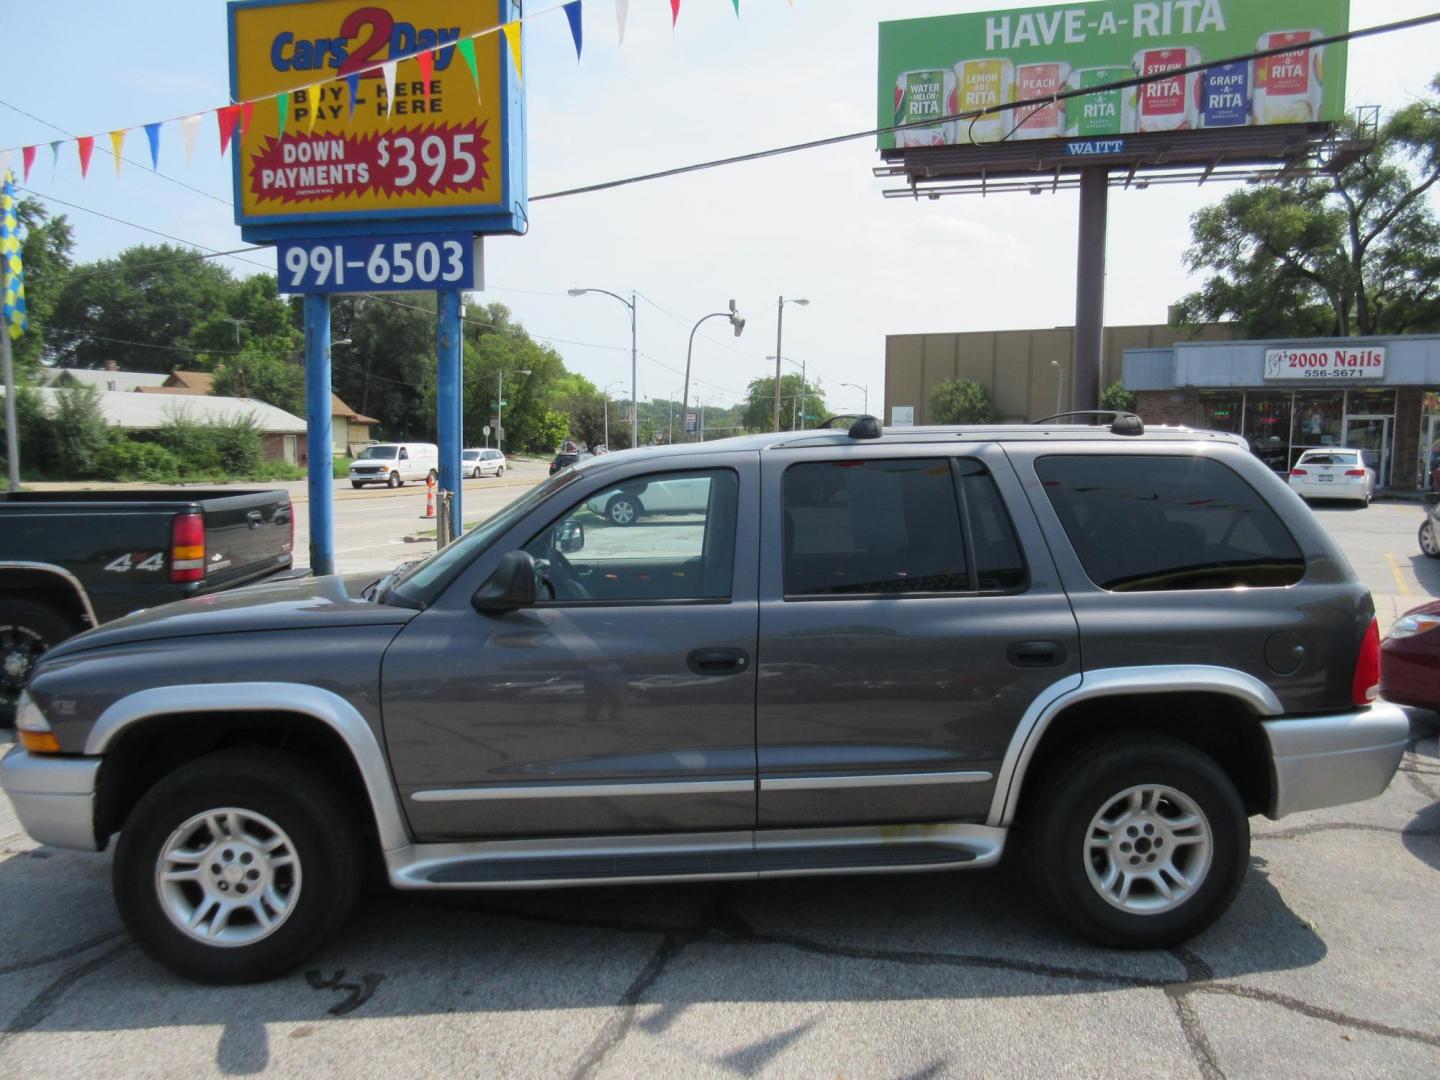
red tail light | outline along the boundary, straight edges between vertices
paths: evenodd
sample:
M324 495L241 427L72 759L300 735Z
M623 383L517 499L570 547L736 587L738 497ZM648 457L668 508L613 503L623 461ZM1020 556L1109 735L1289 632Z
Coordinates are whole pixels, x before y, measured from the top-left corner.
M204 516L198 512L186 512L175 515L172 525L170 582L177 583L200 581L204 579L206 558Z
M1371 704L1377 698L1380 675L1380 642L1377 620L1373 619L1365 633L1357 659L1352 686L1352 701L1356 706Z
M1363 477L1367 474L1365 469L1351 469L1345 471L1344 475L1352 477Z
M1289 475L1294 476L1303 476L1308 475L1308 471L1302 468L1291 468Z

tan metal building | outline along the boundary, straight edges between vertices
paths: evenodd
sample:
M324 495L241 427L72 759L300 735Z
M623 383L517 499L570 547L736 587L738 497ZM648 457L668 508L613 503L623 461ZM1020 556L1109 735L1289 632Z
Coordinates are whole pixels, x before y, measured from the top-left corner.
M949 378L970 378L988 388L1003 422L1025 422L1071 408L1070 370L1074 332L1072 326L1047 329L887 335L883 422L895 424L895 408L913 409L913 424L930 424L928 400L935 387ZM1221 341L1235 338L1232 327L1216 324L1196 332L1159 325L1107 327L1104 333L1101 389L1122 378L1124 352L1129 349L1166 348L1182 341Z

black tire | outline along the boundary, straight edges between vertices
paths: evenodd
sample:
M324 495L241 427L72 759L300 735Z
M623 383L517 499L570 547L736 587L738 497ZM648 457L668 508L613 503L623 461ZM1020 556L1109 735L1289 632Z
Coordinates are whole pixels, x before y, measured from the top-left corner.
M1432 559L1440 559L1440 543L1436 543L1435 534L1431 523L1428 519L1419 527L1418 538L1419 546L1423 554Z
M477 465L473 470L470 477L477 480L482 478L481 468Z
M236 984L275 978L299 965L334 934L346 920L360 889L364 859L351 802L329 777L305 765L301 759L281 751L249 748L221 751L190 762L163 778L141 798L128 816L116 848L112 876L115 897L121 918L142 949L155 961L181 975L203 983ZM202 943L180 929L167 914L156 877L157 861L173 833L197 815L230 807L269 818L289 836L301 874L292 910L276 928L254 942L226 947Z
M499 479L503 477L505 470L504 464L498 466L495 475L496 479Z
M1207 929L1227 910L1243 881L1249 858L1249 827L1244 805L1233 783L1215 761L1185 742L1142 732L1103 736L1071 747L1034 782L1022 826L1032 881L1062 921L1083 936L1104 945L1131 948L1164 948L1181 944ZM1087 840L1092 820L1130 788L1150 784L1171 789L1198 806L1209 828L1211 853L1208 865L1188 895L1169 910L1147 913L1125 910L1105 898L1091 879ZM1168 858L1141 832L1124 860ZM1164 902L1157 890L1142 881L1132 903ZM1191 859L1194 847L1175 848L1172 837L1172 851L1185 851ZM1120 832L1116 846L1132 843Z
M352 481L352 488L357 489L361 489L365 486L363 483L359 482Z
M606 518L614 525L621 527L629 527L635 524L643 513L643 509L638 499L634 496L623 494L617 494L610 499L606 506Z
M398 472L391 472L387 480L387 487L394 489L403 486L404 482L401 478Z
M66 614L43 603L20 599L0 598L0 727L13 723L18 696L27 684L35 663L46 650L80 631L82 627Z

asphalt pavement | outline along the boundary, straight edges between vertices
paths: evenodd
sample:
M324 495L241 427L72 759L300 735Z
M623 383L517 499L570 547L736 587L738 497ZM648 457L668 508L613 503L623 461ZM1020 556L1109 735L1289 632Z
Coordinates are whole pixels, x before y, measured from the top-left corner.
M1180 950L1129 952L1092 948L1061 931L1033 898L1013 854L995 871L696 885L436 896L368 893L336 940L292 975L252 988L197 987L170 975L140 955L119 926L109 891L109 858L37 846L22 833L7 802L0 809L0 1075L20 1077L384 1076L685 1077L1433 1077L1440 1074L1440 930L1435 907L1440 868L1440 755L1430 714L1415 716L1415 743L1386 794L1370 802L1273 821L1254 819L1251 870L1233 910L1213 929ZM1440 564L1423 559L1414 545L1418 508L1379 503L1366 510L1318 509L1387 613L1440 595Z

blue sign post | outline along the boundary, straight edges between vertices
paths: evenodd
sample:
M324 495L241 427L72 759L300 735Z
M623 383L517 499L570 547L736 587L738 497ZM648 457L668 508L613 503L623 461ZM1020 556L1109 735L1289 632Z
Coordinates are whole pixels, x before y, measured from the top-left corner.
M232 153L237 223L246 242L277 244L279 292L304 296L311 566L316 575L334 572L330 327L330 295L433 290L438 296L436 421L441 486L453 494L452 525L461 528L461 453L463 445L463 291L483 288L482 236L527 231L526 115L521 73L502 28L522 18L521 0L377 0L360 11L351 0L233 0L228 5L232 102L248 105Z

